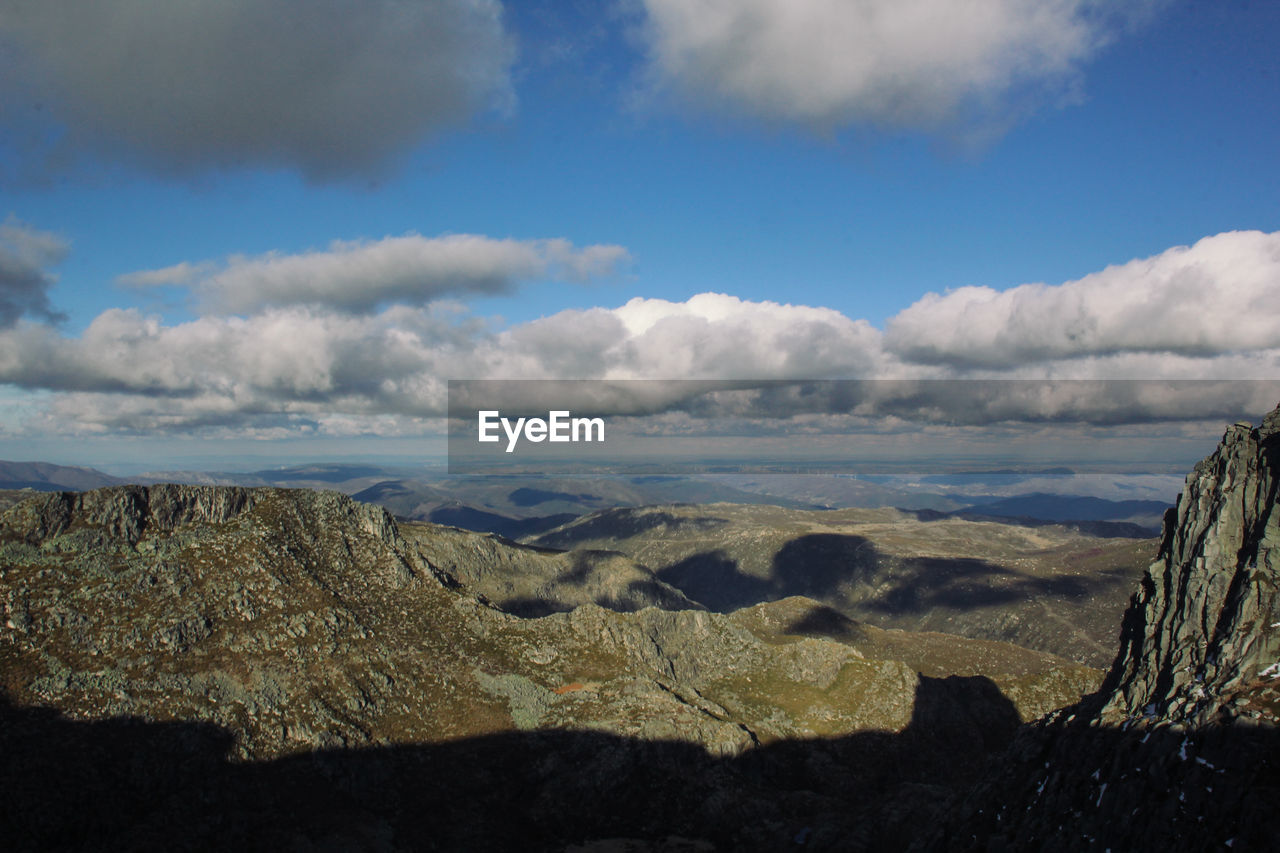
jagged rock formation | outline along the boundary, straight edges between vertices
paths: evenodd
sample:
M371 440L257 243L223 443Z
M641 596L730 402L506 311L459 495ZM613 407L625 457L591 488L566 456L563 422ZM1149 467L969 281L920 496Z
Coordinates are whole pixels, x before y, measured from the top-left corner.
M1005 644L885 631L860 625L804 599L788 599L727 616L698 610L615 612L592 602L535 620L503 612L473 590L504 562L533 577L566 558L508 546L491 537L424 525L402 528L384 511L331 492L154 485L35 497L0 514L0 836L10 848L172 849L316 846L405 849L562 849L567 843L620 836L656 839L673 832L728 848L775 849L803 836L808 846L874 849L901 845L923 818L934 819L1026 719L1069 701L1096 683L1097 671ZM627 561L626 586L647 578Z
M1194 467L1175 508L1167 514L1160 550L1126 612L1119 654L1100 692L1022 732L1010 752L1006 768L986 782L928 845L934 849L1147 850L1273 850L1280 835L1280 638L1280 508L1276 507L1280 471L1280 409L1276 409L1256 429L1244 423L1230 426L1216 452Z
M1148 573L1125 621L1121 653L1113 676L1115 688L1102 712L1106 721L1153 715L1200 725L1210 722L1240 691L1280 669L1280 623L1280 509L1276 506L1280 483L1280 408L1268 415L1258 430L1243 422L1228 429L1217 452L1194 467L1175 508L1170 511L1159 557Z

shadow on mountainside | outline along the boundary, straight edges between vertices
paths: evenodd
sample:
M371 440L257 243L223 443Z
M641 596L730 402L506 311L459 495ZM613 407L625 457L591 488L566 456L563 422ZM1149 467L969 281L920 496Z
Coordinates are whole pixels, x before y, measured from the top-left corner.
M939 608L956 611L969 611L1049 596L1081 600L1101 592L1126 590L1133 580L1122 572L1102 573L1088 577L1064 573L1039 578L983 559L956 557L900 557L880 552L872 541L856 535L822 533L801 535L787 542L774 556L767 578L748 573L726 551L719 549L694 554L655 572L659 578L713 611L724 612L798 595L830 604L888 615L914 614Z
M1129 539L1143 539L1159 537L1161 531L1159 525L1146 525L1132 522L1082 518L1064 518L1052 519L1025 515L1005 514L990 511L990 507L979 505L972 507L948 511L895 507L899 512L910 515L923 522L957 519L979 522L993 522L1019 527L1034 528L1058 526L1100 538ZM1149 502L1153 505L1147 509L1155 509L1155 502Z
M546 850L592 839L699 839L722 849L958 850L1043 849L1210 850L1266 850L1280 826L1275 807L1280 789L1280 736L1272 729L1221 727L1196 735L1166 727L1145 732L1058 725L1019 726L1013 706L988 679L954 677L919 680L911 722L901 733L868 732L837 739L781 741L722 759L686 743L641 741L587 731L508 732L444 743L311 752L260 762L232 761L233 733L209 724L121 719L78 723L47 709L15 707L0 697L0 828L7 850L357 849Z
M596 592L590 599L593 603L615 612L634 612L649 606L657 606L670 611L704 609L701 605L682 596L679 591L663 584L657 577L646 572L645 576L629 581L620 593ZM535 595L520 595L503 597L491 602L504 611L523 618L537 618L555 613L572 611L583 602L579 596L570 596L568 600L545 588ZM566 553L570 568L556 578L556 587L576 587L589 591L595 578L610 558L621 557L616 552L589 550L577 550ZM507 543L516 548L535 550L532 546Z
M233 732L209 724L115 719L92 722L72 721L49 709L16 707L0 697L0 830L7 849L297 849L319 844L328 849L553 849L591 838L625 837L655 839L673 834L711 841L722 849L776 849L804 842L806 847L901 846L922 817L937 819L956 794L975 782L985 762L1010 742L1019 722L1013 706L988 679L955 677L919 680L912 722L900 733L870 732L839 739L790 741L766 745L735 757L714 757L690 743L633 740L601 733L564 731L510 732L444 743L312 752L259 762L232 761Z
M780 597L771 582L742 571L736 561L720 548L692 555L655 572L659 579L679 589L688 597L714 611L725 613Z

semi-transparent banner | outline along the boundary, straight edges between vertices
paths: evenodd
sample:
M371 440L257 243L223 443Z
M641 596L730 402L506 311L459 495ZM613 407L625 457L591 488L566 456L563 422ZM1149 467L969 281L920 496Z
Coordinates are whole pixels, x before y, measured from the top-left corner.
M1181 470L1210 451L1226 427L1236 422L1256 423L1280 401L1279 380L449 380L449 473L476 474L609 474L648 475L782 471L861 475L994 470L1069 470L1075 472L1167 473Z

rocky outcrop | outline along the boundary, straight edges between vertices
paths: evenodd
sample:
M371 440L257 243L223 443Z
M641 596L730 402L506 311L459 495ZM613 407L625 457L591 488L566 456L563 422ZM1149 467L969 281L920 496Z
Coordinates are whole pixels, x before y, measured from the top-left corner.
M251 491L243 488L218 488L167 484L148 487L135 485L105 488L87 492L59 492L21 504L12 514L6 532L32 542L60 536L74 526L97 528L105 536L136 544L148 527L166 531L194 521L217 523L226 521L251 508L254 501Z
M1018 736L998 774L993 774L920 846L935 850L1271 850L1280 834L1280 615L1280 509L1276 508L1280 473L1280 411L1276 409L1256 428L1242 422L1229 427L1216 451L1193 468L1175 507L1167 513L1160 549L1124 615L1120 653L1099 692L1028 727Z
M1158 560L1151 566L1125 617L1120 653L1106 686L1109 694L1100 718L1110 722L1136 717L1158 717L1202 726L1224 711L1240 691L1280 670L1280 508L1276 505L1280 483L1280 411L1276 409L1256 429L1244 422L1229 427L1217 452L1195 466L1174 509L1168 513Z

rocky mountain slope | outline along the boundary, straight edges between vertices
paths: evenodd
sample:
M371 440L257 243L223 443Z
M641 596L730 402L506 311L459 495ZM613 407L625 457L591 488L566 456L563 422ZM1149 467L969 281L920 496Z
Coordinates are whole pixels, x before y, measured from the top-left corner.
M497 536L420 522L400 521L399 530L440 575L508 613L529 617L573 610L582 604L593 603L620 612L631 612L652 606L670 610L705 609L640 565L613 551L577 550L570 552L521 545Z
M1062 710L1021 732L1002 771L990 777L927 845L935 849L1148 850L1274 850L1280 835L1280 579L1280 411L1276 409L1255 429L1245 422L1229 428L1216 452L1194 467L1174 509L1168 513L1157 560L1150 566L1124 617L1121 649L1101 691L1071 708Z
M1057 525L1004 523L890 509L814 511L766 506L684 505L617 508L589 514L527 541L556 548L616 549L653 570L658 577L709 609L722 612L793 595L806 595L856 620L888 628L935 631L1013 643L1105 668L1112 659L1127 592L1141 576L1156 546L1156 540L1104 539Z
M575 578L574 557L514 547L492 537L428 525L399 526L385 511L327 492L161 485L46 495L22 502L0 516L0 793L0 832L10 847L120 849L299 846L411 849L547 849L620 835L651 839L679 832L726 847L773 848L798 836L833 839L857 831L868 841L907 831L913 814L940 809L1010 739L1019 724L1090 690L1101 673L1064 660L1000 643L883 631L857 624L809 600L793 598L726 615L692 609L615 612L593 602L598 595L625 610L651 596L690 606L630 562L609 554ZM584 598L581 607L535 619L520 618L489 603L504 582L518 590L553 583ZM866 814L899 814L868 835Z

